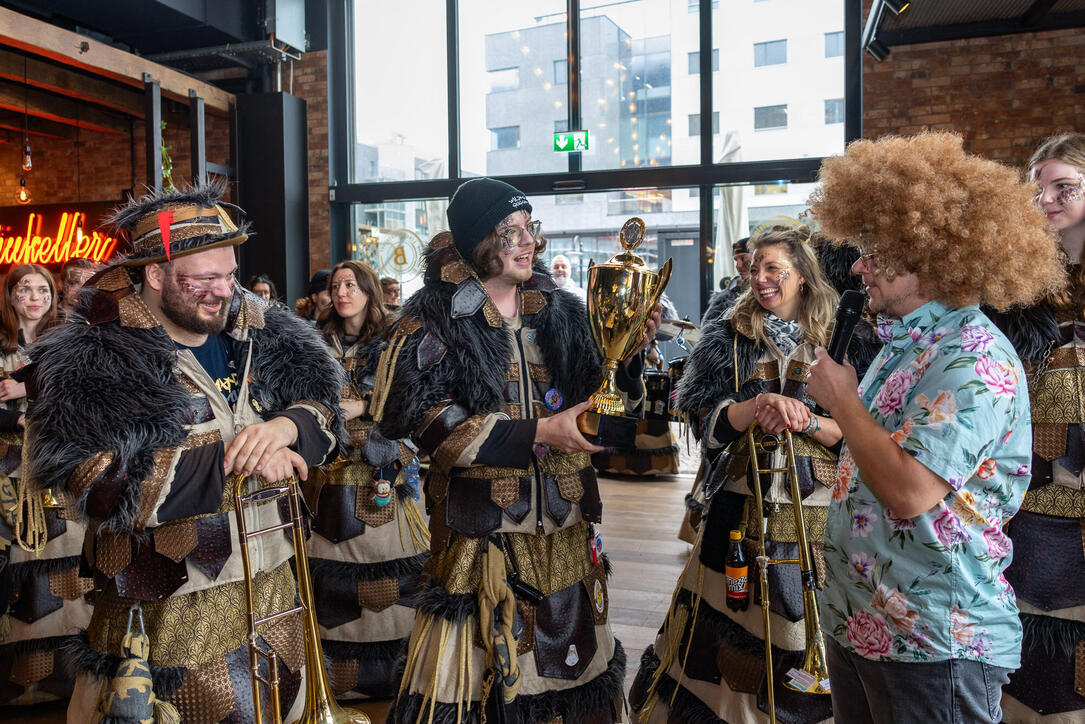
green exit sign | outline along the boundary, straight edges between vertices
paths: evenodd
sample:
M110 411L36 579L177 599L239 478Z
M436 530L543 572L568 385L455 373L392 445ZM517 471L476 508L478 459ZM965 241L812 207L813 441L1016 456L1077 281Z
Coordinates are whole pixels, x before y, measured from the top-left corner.
M553 151L558 152L585 151L589 149L589 138L587 129L582 131L555 132L553 135Z

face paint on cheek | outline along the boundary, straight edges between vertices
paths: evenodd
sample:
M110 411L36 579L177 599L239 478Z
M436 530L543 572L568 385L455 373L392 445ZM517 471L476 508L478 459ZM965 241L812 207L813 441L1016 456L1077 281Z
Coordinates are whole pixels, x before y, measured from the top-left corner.
M1079 174L1077 184L1073 187L1062 189L1057 195L1056 200L1060 205L1064 205L1081 201L1085 196L1085 174Z
M778 286L783 284L786 280L790 278L791 274L791 269L788 267L786 267L780 271L776 279L776 283Z

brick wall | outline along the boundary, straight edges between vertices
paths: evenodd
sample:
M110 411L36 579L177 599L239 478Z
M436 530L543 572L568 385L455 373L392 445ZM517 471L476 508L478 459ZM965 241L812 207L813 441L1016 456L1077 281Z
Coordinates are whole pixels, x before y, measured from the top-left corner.
M121 202L127 192L133 190L138 194L146 191L145 134L143 121L133 121L131 134L111 134L80 130L77 138L30 137L34 169L26 178L35 203L47 203L111 201ZM187 107L166 101L163 105L163 117L167 124L164 140L173 161L173 180L175 184L187 183L191 177L191 166ZM22 137L18 132L0 131L0 205L13 205L20 176ZM229 119L207 113L205 117L205 137L208 161L223 164L230 164Z
M305 53L294 69L294 94L307 102L309 213L310 273L318 269L330 267L329 173L328 137L327 51Z
M864 100L864 136L873 137L894 133L913 133L926 129L961 132L968 150L1005 163L1022 167L1040 141L1051 133L1085 129L1085 79L1079 74L1080 58L1085 52L1085 34L1077 29L892 47L889 57L880 64L865 53L863 86Z

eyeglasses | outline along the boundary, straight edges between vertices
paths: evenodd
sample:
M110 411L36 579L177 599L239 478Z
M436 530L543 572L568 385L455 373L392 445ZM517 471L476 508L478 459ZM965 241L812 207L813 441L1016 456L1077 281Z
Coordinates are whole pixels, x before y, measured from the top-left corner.
M877 268L876 254L872 252L863 253L861 252L859 258L868 269L873 270Z
M222 275L206 275L194 276L179 274L175 275L184 290L197 299L201 299L221 287L224 289L225 296L231 294L237 282L234 273Z
M530 243L534 246L541 234L541 221L535 220L528 223L525 227L507 226L500 228L498 232L498 237L501 242L503 252L507 253L519 246L523 238L523 234L525 230L530 238Z

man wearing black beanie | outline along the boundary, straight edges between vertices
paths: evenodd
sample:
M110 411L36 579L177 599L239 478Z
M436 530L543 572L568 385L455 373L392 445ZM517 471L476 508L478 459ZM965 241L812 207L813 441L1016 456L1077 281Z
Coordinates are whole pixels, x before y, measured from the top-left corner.
M557 287L538 259L546 244L525 194L496 179L478 178L466 182L454 193L447 211L450 229L432 238L426 253L425 285L405 303L378 373L373 413L387 439L412 438L433 460L426 482L432 553L416 603L416 616L401 688L389 721L414 723L420 715L436 721L477 721L484 711L488 719L505 723L626 721L623 687L625 652L610 630L603 544L593 525L601 521L601 504L590 453L601 450L582 437L575 422L600 378L600 364L582 301ZM641 404L640 355L619 370L619 382L633 411Z

